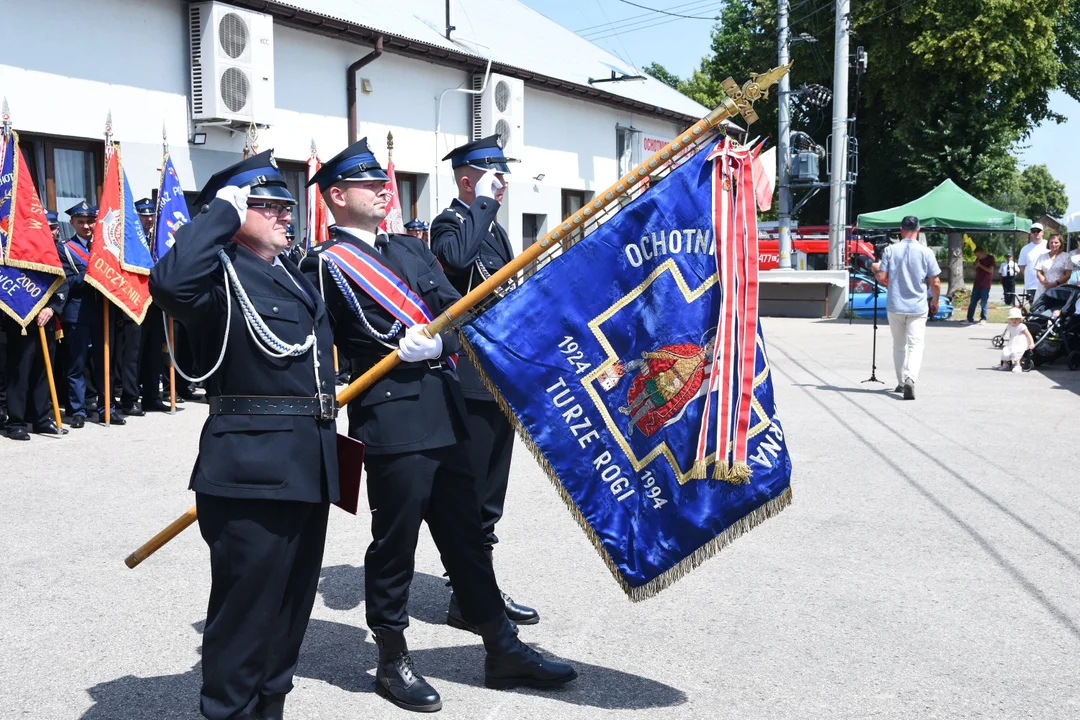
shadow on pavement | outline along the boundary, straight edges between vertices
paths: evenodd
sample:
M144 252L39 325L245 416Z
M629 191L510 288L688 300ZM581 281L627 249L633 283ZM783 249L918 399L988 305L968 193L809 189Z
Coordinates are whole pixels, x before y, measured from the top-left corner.
M197 666L186 673L143 678L130 675L96 685L87 691L95 703L80 720L199 720L198 701L202 667ZM297 676L324 681L347 692L375 694L373 676L377 661L377 651L365 630L349 625L312 619L305 638L297 670ZM577 662L545 651L547 656L573 663L579 674L579 678L563 688L553 691L517 690L522 694L537 695L571 704L607 709L644 709L677 706L689 699L681 690L644 677L600 666ZM484 650L480 643L470 645L416 650L411 653L418 670L439 689L439 680L477 687L483 687ZM386 701L372 697L372 702L382 704ZM504 692L484 689L491 693Z
M844 387L832 385L817 385L805 383L794 383L795 387L806 388L810 388L820 390L845 393L882 395L894 400L902 400L902 395L892 392L892 388L888 387L883 384L869 387Z
M889 455L868 439L856 428L814 394L807 393L809 398L870 451L895 471L898 478L904 481L970 537L1003 570L1074 637L1080 638L1080 626L1029 579L974 527L968 523L921 483L917 481ZM977 495L1019 524L1033 535L1054 549L1067 561L1080 571L1080 558L983 490L963 475L908 439L898 434L880 419L851 399L841 395L872 420L896 435L898 439ZM811 377L823 383L828 382L775 344L772 349ZM790 374L780 371L790 378Z
M364 602L365 594L365 572L363 566L339 565L323 568L319 588L324 603L329 609L346 611L354 609ZM446 578L416 571L411 584L408 605L409 618L430 624L445 624L447 611L451 590L446 584Z

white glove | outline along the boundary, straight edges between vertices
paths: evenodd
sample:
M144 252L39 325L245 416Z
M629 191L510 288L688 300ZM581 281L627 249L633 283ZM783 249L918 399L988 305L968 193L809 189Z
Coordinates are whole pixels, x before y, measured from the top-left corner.
M505 186L496 176L496 170L492 169L485 172L483 176L476 182L475 193L477 197L484 197L494 199L496 191Z
M250 195L250 187L225 186L217 191L215 195L216 199L221 199L229 203L238 214L241 225L245 222L247 214L247 202Z
M441 336L437 334L434 338L429 338L423 331L426 325L414 325L406 331L404 337L400 340L398 353L402 361L410 363L436 359L440 357L443 346Z

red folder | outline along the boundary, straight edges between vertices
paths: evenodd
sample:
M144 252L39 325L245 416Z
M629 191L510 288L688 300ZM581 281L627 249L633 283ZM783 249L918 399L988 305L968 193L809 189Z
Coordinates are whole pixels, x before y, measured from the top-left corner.
M357 515L365 446L363 443L339 433L337 437L337 455L339 471L339 477L340 499L335 505L352 514Z

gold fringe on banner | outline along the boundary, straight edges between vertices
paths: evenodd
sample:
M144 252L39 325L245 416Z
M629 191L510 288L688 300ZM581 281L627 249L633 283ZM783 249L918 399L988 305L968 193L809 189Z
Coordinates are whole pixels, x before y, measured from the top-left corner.
M636 587L629 585L621 574L600 539L562 483L557 474L527 430L520 422L509 405L477 359L476 353L463 332L459 332L462 348L476 369L486 389L491 393L499 407L549 479L573 517L588 538L615 579L631 601L637 602L651 598L674 583L726 547L734 540L769 518L774 517L791 503L792 497L790 486L781 494L737 521L714 538L674 566L644 585ZM749 467L743 464L747 483L749 478ZM738 465L732 471L740 472Z
M691 468L689 475L691 479L699 480L706 479L708 475L707 468L708 470L708 463L704 461L698 461L696 460Z

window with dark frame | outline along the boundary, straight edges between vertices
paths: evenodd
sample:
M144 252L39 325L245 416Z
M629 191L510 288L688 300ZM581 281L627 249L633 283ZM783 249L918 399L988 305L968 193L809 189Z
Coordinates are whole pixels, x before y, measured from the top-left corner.
M84 200L93 205L97 205L101 194L104 171L104 142L19 132L20 148L45 208L57 211L60 222L61 239L70 239L73 235L65 210Z
M303 243L306 237L307 211L307 164L298 162L278 160L278 168L285 180L289 191L297 201L297 205L293 208L291 224L293 226L297 241Z
M591 198L591 194L586 191L578 190L572 190L562 189L562 219L567 218L582 208Z
M404 224L418 217L417 203L420 189L420 176L415 173L395 173Z

